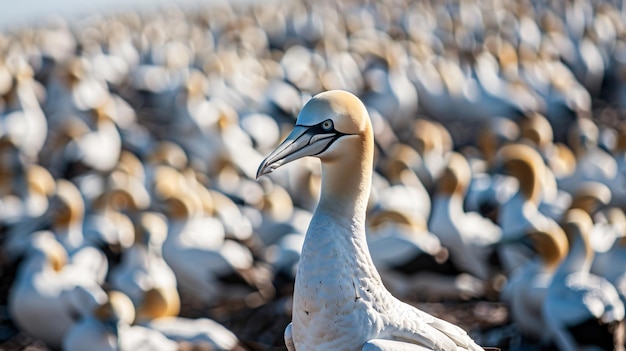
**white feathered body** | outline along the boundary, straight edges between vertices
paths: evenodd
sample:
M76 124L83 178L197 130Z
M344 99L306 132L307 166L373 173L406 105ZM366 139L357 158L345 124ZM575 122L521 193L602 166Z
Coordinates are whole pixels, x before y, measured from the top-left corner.
M365 239L363 225L356 220L333 213L322 212L318 209L312 220L304 243L295 285L293 317L291 331L295 346L298 351L317 350L362 350L364 344L373 339L400 340L415 344L420 344L435 350L479 350L463 330L447 322L436 318L394 298L383 285L381 279L372 262Z
M393 300L389 294L385 293L378 296L371 291L385 291L371 261L362 260L369 257L366 245L353 238L353 234L348 232L354 224L345 218L332 217L318 212L313 218L304 243L295 284L293 319L293 337L298 351L343 349L350 350L360 350L365 342L376 337L384 329L382 317L376 313L375 308L391 308ZM359 231L363 229L358 227L351 230ZM334 328L327 327L334 324Z

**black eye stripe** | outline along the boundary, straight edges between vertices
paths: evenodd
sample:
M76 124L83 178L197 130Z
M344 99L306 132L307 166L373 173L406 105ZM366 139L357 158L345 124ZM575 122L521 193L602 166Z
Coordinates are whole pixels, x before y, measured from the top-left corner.
M333 137L333 138L322 150L312 156L316 156L319 155L327 150L336 140L345 135L347 135L348 134L338 133L338 134Z
M319 133L335 132L339 133L339 132L335 130L333 121L330 119L328 119L324 121L314 125L303 125L299 124L295 126L298 126L305 127L309 129L310 132ZM330 125L329 126L325 128L324 125L326 123L330 123Z
M334 127L334 124L332 120L329 119L314 125L307 125L297 124L296 126L304 127L308 129L301 137L305 135L305 134L309 135L324 134L334 133L335 134L330 142L319 152L313 156L318 155L327 150L330 146L332 144L338 139L348 134L337 131ZM323 124L330 121L331 125L329 129L324 129ZM309 142L310 145L310 139Z

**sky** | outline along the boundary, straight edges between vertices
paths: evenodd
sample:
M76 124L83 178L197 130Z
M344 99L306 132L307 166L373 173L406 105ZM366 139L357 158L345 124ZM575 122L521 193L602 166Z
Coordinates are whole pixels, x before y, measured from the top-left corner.
M103 14L121 11L128 9L148 9L168 4L174 4L191 5L199 3L206 3L217 2L220 0L0 0L0 31L32 25L42 24L49 18L55 15L70 18L78 18L92 14L99 13Z

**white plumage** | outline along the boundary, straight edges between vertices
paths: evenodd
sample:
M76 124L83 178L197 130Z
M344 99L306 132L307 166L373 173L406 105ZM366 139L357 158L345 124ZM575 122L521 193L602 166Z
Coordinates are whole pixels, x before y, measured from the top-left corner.
M63 350L72 351L88 350L101 351L171 351L178 350L178 344L157 331L141 326L131 324L135 316L135 311L129 298L119 291L110 291L108 300L94 309L93 313L79 322L68 332L63 341Z
M162 257L162 246L167 234L167 224L164 218L154 213L147 212L142 214L136 225L135 242L133 246L124 251L121 262L109 273L109 282L112 288L125 294L131 299L134 305L138 306L145 292L153 288L158 288L176 291L177 283L175 274Z
M330 91L314 96L303 108L290 135L260 165L257 176L265 175L286 163L305 156L316 156L322 160L322 190L320 200L308 229L303 247L296 279L292 322L285 331L285 341L289 350L395 350L399 349L416 350L482 350L461 328L434 317L396 299L385 288L369 254L365 234L365 215L372 179L373 153L373 133L369 117L363 104L352 94L341 91Z
M432 232L438 236L444 246L450 250L452 261L463 271L471 274L483 280L488 280L491 274L488 260L494 245L501 239L502 231L497 225L475 212L466 212L463 208L463 199L470 181L471 173L468 162L461 154L452 153L448 164L439 180L439 190L433 201L433 210L429 225Z
M26 257L19 270L16 281L12 287L8 297L9 311L16 325L29 334L42 340L48 345L59 348L66 333L82 318L90 314L91 310L106 299L106 295L100 286L86 270L79 266L66 264L68 259L66 251L50 232L37 232L32 235L32 245L26 253Z
M512 319L517 325L522 333L543 342L550 341L550 334L546 332L546 323L542 313L544 300L553 277L554 271L563 258L567 253L568 244L565 234L560 227L556 227L551 231L537 231L528 233L527 237L531 239L537 254L533 259L522 266L511 275L502 292L501 299L509 305Z
M547 326L559 348L563 350L574 350L583 345L590 346L596 343L596 347L617 349L623 349L623 338L621 341L619 329L623 329L624 313L624 307L614 286L604 278L593 274L589 271L593 258L593 252L589 244L589 232L592 226L591 217L581 209L572 209L567 212L564 219L564 228L568 236L569 246L569 253L557 269L548 290L543 305L543 313ZM584 340L587 335L601 336L600 340ZM588 320L592 322L592 328L587 324Z
M508 274L523 265L532 256L523 246L512 242L516 241L529 232L538 230L542 231L557 227L557 223L539 211L539 205L542 199L542 194L544 183L545 165L538 152L530 146L523 144L511 144L500 149L496 157L498 165L505 168L507 172L518 180L519 186L518 192L500 206L498 213L498 222L502 230L502 239L508 245L499 247L499 253L501 257L503 266Z

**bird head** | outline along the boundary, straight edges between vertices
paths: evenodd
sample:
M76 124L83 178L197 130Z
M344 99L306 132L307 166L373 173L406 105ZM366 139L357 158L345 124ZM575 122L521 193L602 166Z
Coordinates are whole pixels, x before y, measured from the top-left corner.
M104 325L108 333L113 334L117 339L118 333L118 326L121 324L129 325L133 323L135 316L135 310L132 302L128 296L118 291L109 291L107 294L108 300L104 303L96 308L93 315Z
M172 316L177 316L180 310L180 298L175 288L168 289L166 288L155 288L153 287L145 292L142 300L137 309L135 323L142 323L156 318Z
M361 140L369 140L373 144L373 136L362 137L368 133L372 133L369 116L362 102L354 95L344 91L335 90L321 93L315 96L305 104L298 116L295 127L283 142L263 160L257 172L257 177L268 174L283 165L306 156L314 156L325 162L330 162L340 159L347 146L342 147L338 145Z
M555 225L555 226L541 230L532 231L528 234L538 254L548 269L553 270L562 260L567 254L569 247L567 238L564 232L560 227Z
M55 227L65 228L77 225L83 222L85 210L85 206L83 198L78 188L72 183L64 179L58 179L56 183L56 192L52 199L51 210L53 213Z

